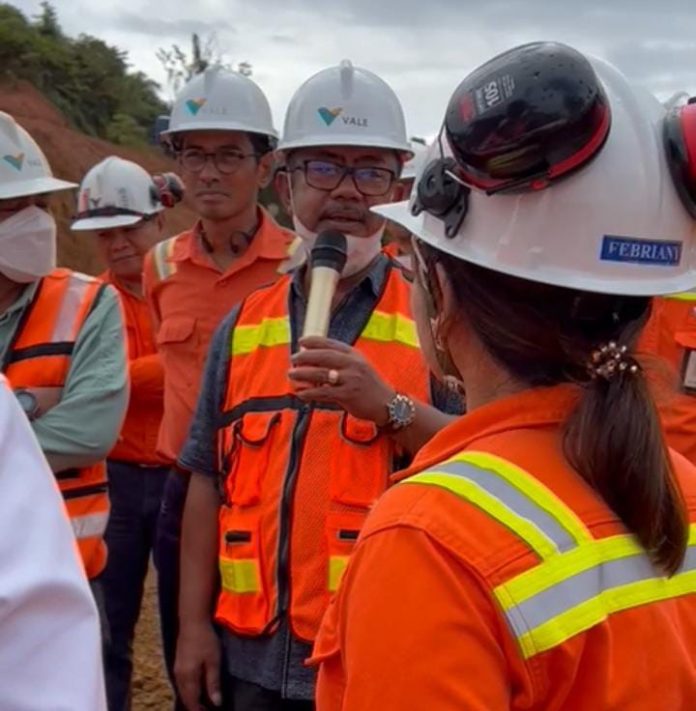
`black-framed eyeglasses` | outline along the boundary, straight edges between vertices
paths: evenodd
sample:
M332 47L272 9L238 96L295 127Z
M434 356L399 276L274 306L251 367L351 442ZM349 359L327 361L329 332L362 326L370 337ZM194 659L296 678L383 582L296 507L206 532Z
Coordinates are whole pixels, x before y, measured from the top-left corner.
M244 153L237 149L224 147L212 152L207 152L197 148L189 148L182 150L179 156L179 162L184 169L190 172L197 173L203 170L208 160L211 159L218 172L228 175L234 173L238 170L245 159L252 157L258 157L259 154L254 152L248 153Z
M335 190L342 182L346 176L350 176L357 190L364 196L384 196L394 184L396 177L396 172L386 168L370 166L360 166L354 167L326 160L306 160L291 169L295 171L299 170L303 171L306 182L310 187L327 192Z

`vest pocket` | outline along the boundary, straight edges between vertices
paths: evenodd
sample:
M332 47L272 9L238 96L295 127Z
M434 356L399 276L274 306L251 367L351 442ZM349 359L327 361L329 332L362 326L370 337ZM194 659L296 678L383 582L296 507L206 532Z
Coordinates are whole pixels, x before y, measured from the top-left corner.
M339 435L330 462L330 496L333 502L363 508L370 508L386 488L389 473L388 444L385 438L381 436L374 423L357 419L343 412L339 425Z
M281 415L278 411L274 413L248 413L233 425L233 437L232 450L228 456L228 496L230 503L240 506L253 506L260 502L262 481L267 468L271 452L271 440L273 428L280 423Z
M332 594L337 591L364 522L368 513L344 512L329 512L327 516L326 528L328 557L328 567L327 590Z
M264 581L260 539L260 517L258 513L253 514L227 508L222 508L220 532L221 538L219 565L221 584L221 613L239 630L252 632L263 628L267 624L269 607L267 591Z

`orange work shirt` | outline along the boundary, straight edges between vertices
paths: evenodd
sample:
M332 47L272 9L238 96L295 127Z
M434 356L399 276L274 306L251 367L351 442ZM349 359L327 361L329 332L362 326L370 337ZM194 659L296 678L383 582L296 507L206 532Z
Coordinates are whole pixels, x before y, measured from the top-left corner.
M186 439L197 401L209 343L216 328L231 309L253 291L276 280L280 265L287 256L288 248L294 237L292 233L278 225L265 210L261 209L259 227L248 249L222 273L201 244L199 224L157 246L146 256L144 274L146 296L155 317L157 347L164 365L164 415L159 433L158 452L171 463L176 461Z
M689 711L696 698L696 526L691 527L690 545L683 571L668 581L654 571L639 547L597 493L568 464L562 454L562 424L577 401L577 391L569 386L530 390L474 410L440 432L421 450L413 465L400 479L429 470L413 481L396 484L382 497L365 525L338 594L323 621L315 649L315 662L320 664L317 697L317 711L421 711L521 711L564 710ZM674 451L672 457L692 523L696 520L696 468ZM458 460L479 457L468 478L453 475ZM460 482L460 493L423 481L423 477L436 476L439 467L441 480ZM501 478L489 461L514 463ZM537 544L533 550L518 534L521 529ZM544 550L541 542L565 541ZM521 497L521 480L532 494ZM566 519L556 519L556 505Z
M165 464L166 460L156 453L158 435L163 413L163 371L160 358L156 350L151 312L145 299L124 288L111 272L107 270L100 278L114 286L118 291L122 303L127 337L130 384L130 399L125 421L118 440L108 458L115 460L152 466Z
M673 377L673 387L668 393L660 392L660 412L669 445L696 464L696 294L689 293L653 299L653 313L642 337L639 349L659 357L666 362Z

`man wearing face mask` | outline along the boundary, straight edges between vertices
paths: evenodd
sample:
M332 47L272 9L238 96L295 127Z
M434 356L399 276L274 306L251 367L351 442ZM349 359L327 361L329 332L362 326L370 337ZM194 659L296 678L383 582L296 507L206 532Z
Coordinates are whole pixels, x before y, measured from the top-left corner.
M433 387L418 344L410 309L410 285L401 268L380 251L384 221L370 213L370 207L393 198L403 162L411 155L401 105L391 88L374 74L345 61L310 78L290 101L280 148L284 166L276 185L308 254L320 232L333 228L347 235L348 257L333 302L328 338L301 338L312 274L303 266L271 286L253 293L223 321L212 342L197 411L180 463L194 472L184 514L177 682L188 709L194 711L203 685L209 697L217 696L219 667L223 663L233 679L232 703L237 711L313 708L313 673L303 666L330 595L335 591L365 517L398 466L452 418L425 402L456 411L458 400ZM209 615L216 591L216 562L221 583L214 619L223 627L224 662L220 657Z
M93 278L64 269L56 269L56 224L48 210L48 195L77 186L54 178L45 157L31 136L8 115L0 112L0 365L30 422L61 489L74 530L88 577L93 580L103 571L107 556L103 536L108 517L105 458L117 439L128 401L128 384L124 342L124 328L118 296L113 288Z

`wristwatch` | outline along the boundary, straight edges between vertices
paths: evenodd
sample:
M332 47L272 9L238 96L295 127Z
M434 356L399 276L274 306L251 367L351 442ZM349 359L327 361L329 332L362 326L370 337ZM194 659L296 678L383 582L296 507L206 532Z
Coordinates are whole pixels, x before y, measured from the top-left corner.
M414 401L409 397L405 395L397 393L387 405L389 419L386 425L379 429L391 433L397 432L404 429L412 424L416 418L416 407Z
M30 421L31 421L37 418L39 414L39 404L35 394L28 390L24 389L15 390L15 395L22 409Z

